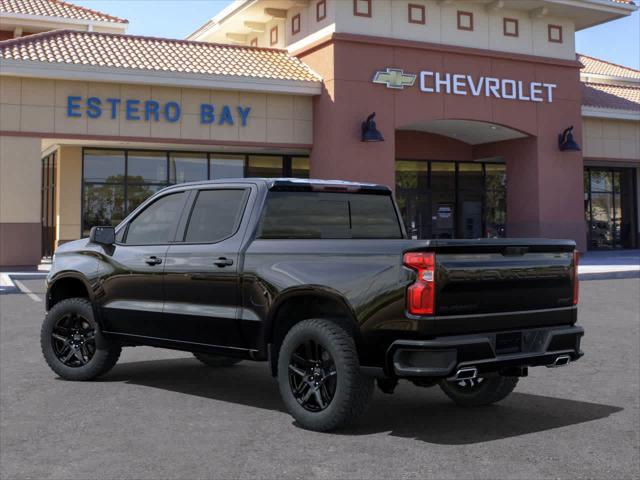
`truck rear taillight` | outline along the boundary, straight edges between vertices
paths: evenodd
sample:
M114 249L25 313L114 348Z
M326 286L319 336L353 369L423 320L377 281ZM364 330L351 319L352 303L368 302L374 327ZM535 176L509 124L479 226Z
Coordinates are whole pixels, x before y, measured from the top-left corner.
M573 305L577 305L579 300L579 282L578 275L579 253L577 250L574 250L573 257L573 286Z
M405 254L403 258L404 265L412 269L417 271L417 277L415 283L408 287L407 294L407 309L409 313L416 315L433 315L435 311L435 253L410 252Z

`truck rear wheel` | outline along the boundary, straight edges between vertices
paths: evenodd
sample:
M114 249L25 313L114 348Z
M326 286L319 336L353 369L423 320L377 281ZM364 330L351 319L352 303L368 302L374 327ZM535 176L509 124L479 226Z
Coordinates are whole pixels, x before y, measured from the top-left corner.
M86 298L73 298L60 301L51 308L46 316L41 329L41 348L45 359L50 368L64 380L85 381L94 379L110 370L117 362L121 353L121 346L104 337L93 315L93 309L91 304Z
M287 409L299 424L304 428L316 431L328 431L348 426L357 420L366 410L374 388L374 380L361 373L357 351L354 340L346 330L334 322L318 319L309 319L296 324L287 334L280 348L278 360L278 380L280 392Z
M238 358L224 356L212 354L208 354L196 352L192 352L195 358L204 364L208 366L215 367L225 367L232 366L242 361L242 359Z
M440 387L447 396L456 403L461 406L470 407L486 405L494 403L504 399L514 390L518 382L518 377L495 376L486 378L481 377L470 379L454 381L444 380L440 382Z

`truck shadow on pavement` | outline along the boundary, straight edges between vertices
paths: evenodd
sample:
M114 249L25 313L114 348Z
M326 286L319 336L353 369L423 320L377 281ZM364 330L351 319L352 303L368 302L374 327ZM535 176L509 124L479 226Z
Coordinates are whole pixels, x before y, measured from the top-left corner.
M357 426L333 434L354 436L388 432L393 436L416 439L429 443L448 445L474 444L524 435L601 419L623 410L615 406L515 392L500 404L469 409L457 407L444 396L438 387L424 389L406 384L390 396L376 391L368 410ZM203 366L195 358L175 359L121 363L102 379L108 382L121 382L243 405L250 407L285 412L276 381L271 376L266 364L243 363L233 367L215 368Z

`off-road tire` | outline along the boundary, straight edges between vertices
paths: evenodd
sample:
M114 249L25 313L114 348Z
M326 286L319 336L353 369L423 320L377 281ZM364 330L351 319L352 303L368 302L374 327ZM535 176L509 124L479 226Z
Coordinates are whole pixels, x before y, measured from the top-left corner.
M238 358L209 354L196 352L192 352L195 358L204 364L211 367L229 367L234 365L242 361L242 359Z
M352 425L366 410L374 389L374 379L361 373L357 349L353 337L342 327L333 321L320 319L309 319L294 325L285 337L279 350L278 363L278 382L281 395L288 410L300 426L306 429L323 432L342 428ZM313 412L306 409L296 400L289 379L289 366L292 355L300 345L311 339L330 354L335 368L336 375L334 396L324 410Z
M41 331L41 350L48 365L55 373L65 380L80 381L92 380L104 374L114 367L118 360L122 349L120 345L104 337L98 324L95 320L91 303L85 298L71 298L60 301L51 308L44 319ZM58 321L66 315L76 315L85 319L95 331L95 350L89 361L84 365L75 367L67 366L59 359L54 351L52 333Z
M469 389L465 392L465 387L461 387L455 382L444 380L440 382L440 387L447 396L457 404L464 407L471 407L487 405L501 401L509 395L515 388L518 382L518 377L495 376L484 378L481 384L474 388Z

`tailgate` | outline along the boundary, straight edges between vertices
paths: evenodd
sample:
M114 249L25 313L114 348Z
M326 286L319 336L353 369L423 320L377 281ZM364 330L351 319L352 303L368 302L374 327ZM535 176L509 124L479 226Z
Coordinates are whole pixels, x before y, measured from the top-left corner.
M436 250L436 287L435 298L436 316L485 314L569 307L573 306L573 252L576 244L572 241L538 240L487 239L483 240L462 240L438 241L431 244Z

